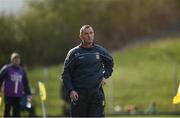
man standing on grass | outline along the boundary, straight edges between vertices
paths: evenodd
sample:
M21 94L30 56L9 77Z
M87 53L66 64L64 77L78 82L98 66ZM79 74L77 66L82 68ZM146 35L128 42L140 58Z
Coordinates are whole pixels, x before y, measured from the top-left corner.
M107 51L107 50L100 46L94 43L94 32L93 28L89 25L84 25L80 30L80 34L79 36L81 40L81 44L70 50L65 60L64 65L64 70L62 74L62 78L66 93L71 102L71 116L79 117L81 116L88 117L86 116L95 117L104 117L104 111L105 99L103 89L102 87L106 84L106 79L110 76L111 76L113 69L113 60L111 56Z
M12 53L11 58L11 63L9 64L4 66L0 71L0 89L2 84L3 84L5 108L3 116L4 115L5 117L9 117L11 116L16 117L20 116L20 100L24 93L25 94L28 96L28 100L31 100L31 93L30 91L28 82L27 77L25 71L20 65L21 59L20 60L20 55L17 53ZM9 113L11 113L11 109L13 109L12 115Z

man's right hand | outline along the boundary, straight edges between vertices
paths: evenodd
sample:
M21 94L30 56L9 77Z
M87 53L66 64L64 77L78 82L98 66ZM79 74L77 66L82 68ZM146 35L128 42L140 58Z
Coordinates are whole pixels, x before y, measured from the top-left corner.
M71 102L74 102L78 100L79 98L79 97L78 93L74 90L73 89L70 93L70 96Z
M28 95L27 98L28 101L31 101L32 99L32 95Z

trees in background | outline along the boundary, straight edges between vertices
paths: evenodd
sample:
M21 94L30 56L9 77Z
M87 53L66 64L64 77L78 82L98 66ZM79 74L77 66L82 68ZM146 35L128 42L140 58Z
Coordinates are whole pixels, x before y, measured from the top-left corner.
M96 30L96 34L97 42L102 44L106 47L110 49L116 49L121 47L132 41L136 37L152 34L173 25L176 25L179 21L178 22L179 17L178 10L180 9L178 0L109 0L37 0L30 2L26 1L27 6L22 13L17 16L5 15L2 14L0 17L0 48L1 46L0 55L0 65L6 62L11 52L16 51L20 52L23 57L23 62L29 66L43 65L47 65L56 64L62 62L68 50L74 46L79 43L79 30L81 26L85 24L89 24L93 26Z
M11 52L15 51L19 51L18 47L17 49L19 42L18 38L17 40L16 31L17 26L18 25L14 24L15 20L14 16L11 15L7 16L4 14L3 13L0 17L0 65L2 65L4 63L9 63L10 59L10 56Z

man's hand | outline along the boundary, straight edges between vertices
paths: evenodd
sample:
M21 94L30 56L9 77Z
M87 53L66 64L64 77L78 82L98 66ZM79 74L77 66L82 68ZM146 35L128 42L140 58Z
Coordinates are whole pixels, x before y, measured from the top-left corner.
M106 80L107 79L103 78L99 86L99 87L103 86L102 87L106 84Z
M70 96L71 102L77 101L79 98L79 97L78 93L74 90L73 89L70 93Z
M32 95L28 95L27 98L28 101L31 101L32 99Z

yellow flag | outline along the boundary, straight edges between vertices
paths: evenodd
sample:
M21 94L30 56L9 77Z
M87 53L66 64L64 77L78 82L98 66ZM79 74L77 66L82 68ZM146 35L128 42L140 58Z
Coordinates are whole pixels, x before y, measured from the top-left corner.
M175 104L180 103L180 84L177 92L177 95L175 96L173 100L173 104Z
M38 83L39 89L41 100L44 100L42 101L46 100L46 91L44 83L43 83L39 81Z

